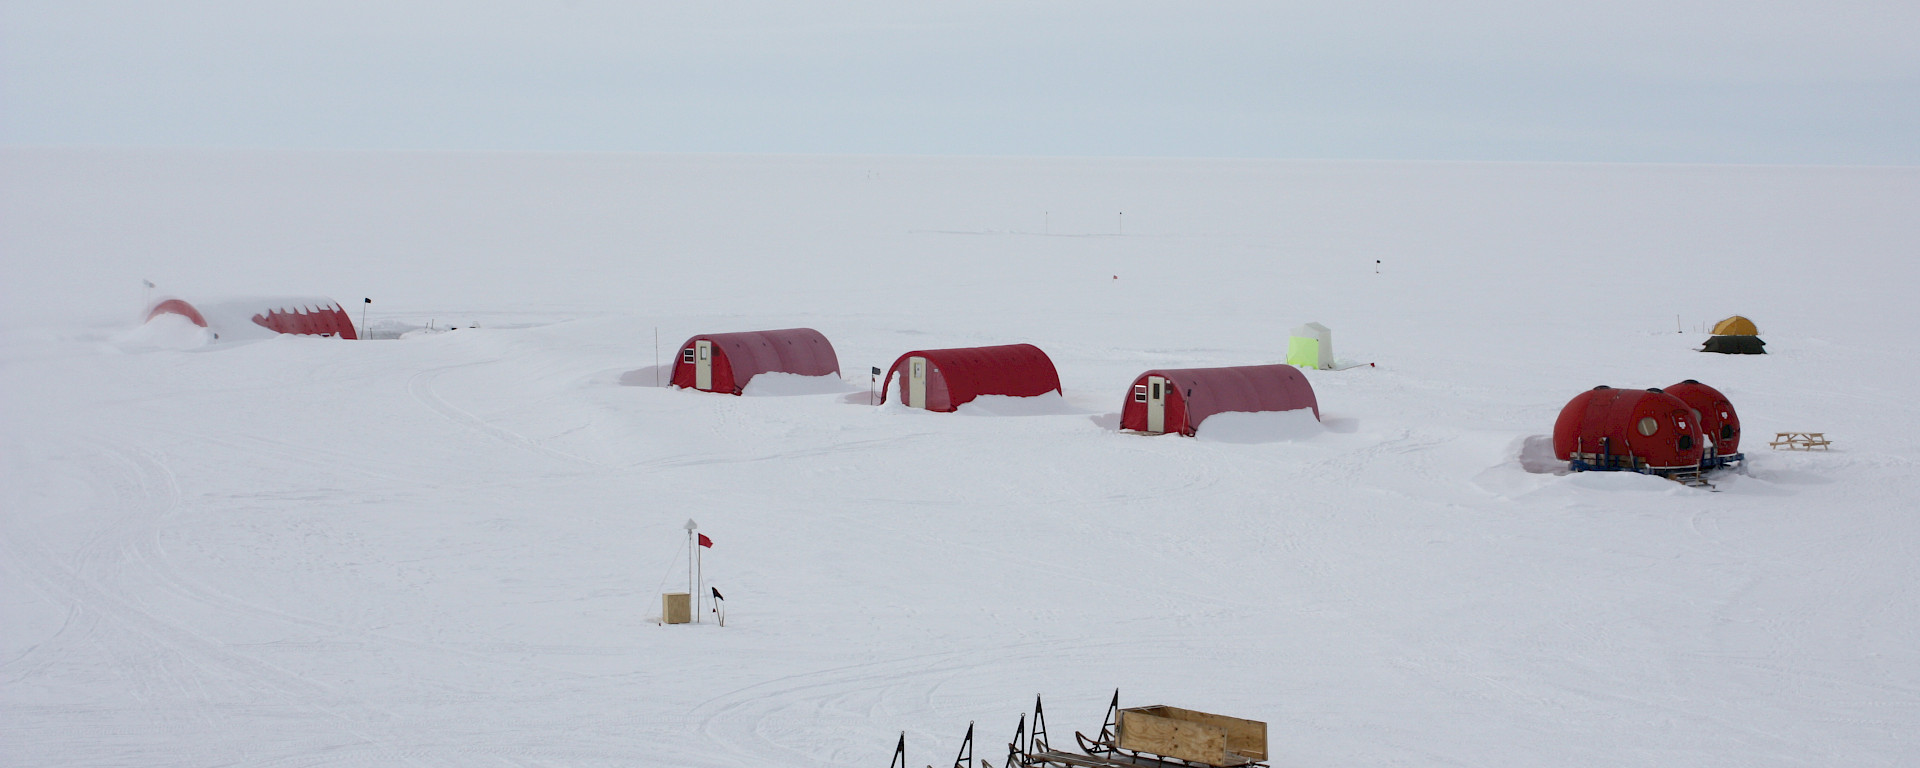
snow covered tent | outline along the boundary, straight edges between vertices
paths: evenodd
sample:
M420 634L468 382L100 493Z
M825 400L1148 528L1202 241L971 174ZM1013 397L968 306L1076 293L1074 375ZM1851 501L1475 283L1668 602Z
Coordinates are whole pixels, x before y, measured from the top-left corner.
M1621 470L1657 474L1700 468L1704 450L1702 435L1692 409L1684 400L1658 389L1634 390L1600 386L1576 396L1563 408L1556 421L1553 434L1554 454L1577 470Z
M1750 320L1742 316L1736 315L1722 320L1715 324L1711 333L1716 336L1758 336L1757 326Z
M196 306L178 298L167 298L155 304L148 312L147 320L166 314L179 315L213 332L216 338L228 339L270 335L260 330L276 333L357 339L358 335L350 317L338 303L326 298L301 298L274 297L268 298L238 299Z
M1740 423L1737 413L1728 399L1716 389L1692 379L1665 388L1665 392L1685 402L1693 411L1705 440L1703 463L1710 467L1741 460L1739 451Z
M1765 354L1765 341L1756 336L1732 335L1710 337L1699 351L1726 354Z
M1319 418L1316 396L1304 375L1290 364L1188 369L1163 369L1147 371L1135 379L1122 411L1121 429L1151 434L1176 433L1192 437L1206 417L1223 412L1258 412L1309 409Z
M1055 366L1043 351L1030 343L999 346L909 351L899 357L888 370L882 387L882 403L897 371L900 375L900 401L909 407L949 412L981 395L1029 397L1062 391Z
M809 376L839 375L840 371L834 348L821 333L808 327L775 330L697 335L684 342L672 369L671 382L672 386L740 395L753 377L761 373L778 372Z
M1328 370L1334 368L1334 357L1332 349L1330 329L1316 322L1310 322L1292 330L1289 341L1286 364L1324 370Z

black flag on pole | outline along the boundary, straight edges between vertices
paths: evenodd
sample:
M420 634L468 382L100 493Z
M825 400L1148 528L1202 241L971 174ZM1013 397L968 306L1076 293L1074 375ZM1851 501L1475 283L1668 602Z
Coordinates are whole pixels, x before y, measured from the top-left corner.
M719 600L724 600L724 598L720 592L715 588L710 588L711 594L714 599Z

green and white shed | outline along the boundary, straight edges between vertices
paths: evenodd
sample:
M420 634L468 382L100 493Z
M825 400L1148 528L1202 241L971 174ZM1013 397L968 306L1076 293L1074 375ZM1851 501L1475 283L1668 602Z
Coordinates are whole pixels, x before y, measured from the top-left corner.
M1292 330L1286 360L1287 364L1308 368L1326 370L1334 368L1334 357L1331 340L1331 332L1327 327L1316 322L1310 322Z

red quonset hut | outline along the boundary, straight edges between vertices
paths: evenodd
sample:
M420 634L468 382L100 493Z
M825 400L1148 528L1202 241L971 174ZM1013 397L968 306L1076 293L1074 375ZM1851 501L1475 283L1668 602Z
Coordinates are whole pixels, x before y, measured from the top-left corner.
M1741 430L1737 413L1728 399L1716 389L1692 379L1665 388L1665 392L1685 402L1694 412L1702 433L1706 437L1704 462L1711 464L1723 463L1729 460L1737 460Z
M1570 462L1577 469L1622 470L1657 473L1699 468L1703 455L1703 440L1691 407L1681 399L1658 389L1636 390L1600 386L1576 396L1561 410L1552 435L1556 457Z
M165 314L177 314L218 334L242 335L243 329L233 325L248 322L276 333L358 339L352 319L337 302L322 298L271 298L240 300L207 305L206 312L183 300L174 298L160 301L149 312L147 320Z
M900 401L909 407L949 412L981 395L1029 397L1062 391L1055 366L1043 351L1030 343L999 346L911 351L899 357L887 372L882 391L882 403L895 375L900 372Z
M1137 377L1122 410L1121 429L1153 434L1174 432L1193 436L1201 422L1214 414L1225 412L1261 412L1311 409L1316 419L1320 416L1315 395L1305 376L1292 365L1267 365L1187 369L1165 369L1148 371Z
M839 375L840 371L835 351L824 335L808 327L776 330L696 335L682 345L672 371L671 385L679 387L740 395L753 377L762 373L778 372L809 376Z

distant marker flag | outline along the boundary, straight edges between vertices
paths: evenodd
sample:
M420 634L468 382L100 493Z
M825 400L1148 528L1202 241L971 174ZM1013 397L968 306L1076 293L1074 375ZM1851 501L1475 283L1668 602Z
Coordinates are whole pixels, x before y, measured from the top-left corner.
M710 588L711 592L713 598L717 600L724 600L723 595L715 588Z
M703 534L697 534L699 547L713 548L713 542L709 537Z

